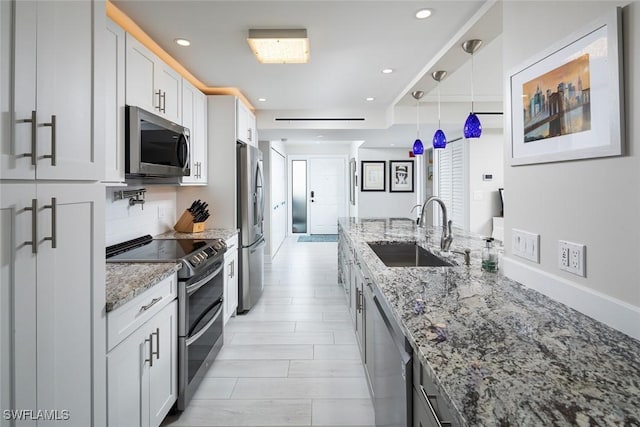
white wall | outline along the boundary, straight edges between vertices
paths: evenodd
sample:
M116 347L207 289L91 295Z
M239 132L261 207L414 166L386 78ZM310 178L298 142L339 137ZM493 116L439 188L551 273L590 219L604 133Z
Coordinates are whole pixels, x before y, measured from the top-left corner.
M502 130L484 130L480 139L469 139L469 181L468 185L469 191L469 227L471 232L486 236L491 236L492 228L492 218L500 214L500 204L498 188L503 187L504 163L503 147L504 139ZM493 181L483 181L483 174L493 174Z
M415 218L415 214L410 212L411 208L417 204L417 195L415 191L417 184L414 177L414 192L410 193L393 193L389 192L389 160L414 160L414 175L417 166L415 162L415 158L409 158L407 148L359 148L358 165L359 185L357 198L358 202L358 217L396 217ZM385 184L386 188L386 192L361 192L360 180L361 162L367 160L386 160Z
M106 188L106 245L108 246L148 234L153 236L171 230L176 222L176 187L168 186L132 186L130 187L122 187ZM128 199L115 201L112 193L123 190L132 190L138 188L146 188L145 203L142 208L142 205L129 206Z
M638 128L640 89L640 3L634 2L624 9L624 63L627 156L512 167L505 164L505 273L526 285L534 286L550 284L546 292L584 312L632 335L640 336L640 165ZM609 1L577 2L540 2L504 2L503 26L504 60L505 74L528 59L610 11L620 2ZM587 248L586 279L559 270L557 258L559 239L585 244ZM512 227L540 234L540 265L512 256L510 244ZM598 301L611 303L613 308L607 309ZM618 314L624 311L628 316L621 319Z

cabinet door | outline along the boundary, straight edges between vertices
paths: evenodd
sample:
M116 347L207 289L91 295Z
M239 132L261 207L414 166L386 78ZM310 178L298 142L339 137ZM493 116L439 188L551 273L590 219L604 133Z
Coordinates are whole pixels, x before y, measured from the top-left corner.
M364 352L365 370L370 388L371 394L373 397L373 391L376 385L372 382L375 380L375 367L376 363L375 358L375 338L376 334L374 316L373 310L377 310L373 297L372 289L369 287L369 283L365 283L364 290L364 309L365 313L364 320L364 329L365 333L364 346Z
M32 247L24 242L33 241L32 230L34 212L24 209L32 207L32 200L36 199L36 186L32 184L3 184L0 196L0 379L0 406L4 409L16 409L37 408L36 399L36 314L35 306L36 294L36 255L32 251ZM19 425L35 425L35 421L31 423L25 423Z
M182 125L190 130L190 143L191 149L190 158L191 166L190 164L191 173L189 177L183 177L182 184L202 184L206 183L206 158L207 154L206 147L206 96L187 81L183 81L182 98Z
M191 137L195 139L197 147L198 175L198 183L205 184L208 182L208 142L207 135L208 125L207 120L208 104L206 95L197 90L195 97L194 103L195 109L194 130Z
M236 99L236 136L237 140L247 143L249 143L249 139L248 124L249 118L248 116L249 112L247 108L240 99Z
M110 427L131 426L143 426L142 420L143 408L148 406L148 398L143 404L142 385L144 379L148 385L148 360L150 356L149 342L144 342L148 335L145 329L141 328L124 340L107 354L108 382L108 418Z
M103 79L95 79L96 75L102 76L103 69L94 61L102 61L98 54L94 59L94 44L98 50L102 45L105 23L104 3L95 1L72 2L58 1L37 2L37 77L35 82L37 89L37 146L38 158L36 175L38 179L62 179L101 180L104 174L104 135L98 130L103 130L104 94ZM41 159L43 155L53 157Z
M154 78L156 73L156 66L158 60L156 56L133 37L128 32L126 35L126 104L140 107L154 113L159 114L160 102L160 95L155 88Z
M124 136L125 112L125 31L108 18L105 33L105 47L104 51L105 73L105 171L105 182L123 182L125 178L124 166L125 152L125 140Z
M72 415L70 424L80 426L93 426L104 425L106 399L104 393L105 370L104 361L99 355L106 354L105 320L103 312L105 301L104 225L105 202L104 187L99 184L37 184L37 194L39 203L38 214L37 296L36 300L37 318L37 346L38 408L67 408Z
M161 100L160 112L165 118L178 124L182 122L181 117L182 91L182 77L174 70L157 58L154 77L155 85L155 92L161 92Z
M256 117L251 111L247 110L247 130L248 134L247 137L248 143L257 147L258 145L257 124Z
M238 258L237 249L233 249L232 251L228 251L225 257L225 263L224 272L225 276L224 281L224 289L225 293L224 298L224 322L225 324L231 317L235 315L238 303L238 289L237 264Z
M152 339L153 356L153 366L149 366L149 426L158 427L177 399L177 357L178 353L177 346L177 300L174 300L149 321L150 327L146 330Z
M0 113L0 179L35 179L36 157L28 155L36 150L36 124L33 120L36 110L36 22L37 2L0 1ZM16 96L11 96L14 89Z

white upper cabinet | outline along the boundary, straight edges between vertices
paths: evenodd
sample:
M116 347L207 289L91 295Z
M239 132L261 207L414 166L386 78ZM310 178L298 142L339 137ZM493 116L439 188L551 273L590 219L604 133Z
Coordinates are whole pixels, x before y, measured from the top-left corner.
M184 184L194 185L207 183L207 102L206 96L186 80L184 80L182 90L182 125L190 130L190 144L191 148L190 159L190 167L191 173L189 177L183 177L182 182Z
M132 36L127 33L126 38L126 103L133 106L137 106L164 117L176 123L181 123L182 85L182 77Z
M243 102L239 99L236 100L236 135L238 140L257 147L258 145L257 133L255 116Z
M3 135L0 145L0 179L39 179L100 180L104 173L103 120L99 112L104 112L103 85L97 83L102 72L100 58L94 55L94 42L97 51L101 46L105 15L103 2L50 2L2 1L1 34L2 121L1 130ZM12 50L15 56L11 61Z
M105 47L104 51L105 73L105 182L123 182L125 178L124 160L125 156L125 61L125 31L111 20L107 19L105 35Z

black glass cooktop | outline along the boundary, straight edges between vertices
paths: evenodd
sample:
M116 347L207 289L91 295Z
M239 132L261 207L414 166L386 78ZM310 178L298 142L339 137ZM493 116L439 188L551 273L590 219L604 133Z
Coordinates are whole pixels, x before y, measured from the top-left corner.
M151 262L174 261L184 259L190 254L197 251L204 250L209 257L217 252L216 244L220 244L218 240L186 239L152 239L151 236L145 236L141 238L108 247L106 251L107 262L113 262L124 261L131 262L135 261L146 262Z

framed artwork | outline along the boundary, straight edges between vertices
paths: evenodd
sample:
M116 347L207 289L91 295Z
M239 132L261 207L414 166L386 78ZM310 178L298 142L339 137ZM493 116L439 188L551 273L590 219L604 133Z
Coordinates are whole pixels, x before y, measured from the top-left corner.
M386 165L386 161L361 161L361 191L386 191L385 183L386 179L385 169Z
M570 36L508 73L507 90L510 95L508 99L508 128L511 135L511 166L621 155L623 151L623 101L621 9L616 7L611 13Z
M414 161L412 160L405 161L395 160L391 160L389 163L390 174L389 175L390 192L414 192Z
M351 205L355 205L357 181L357 167L355 158L352 158L349 162L349 200Z

